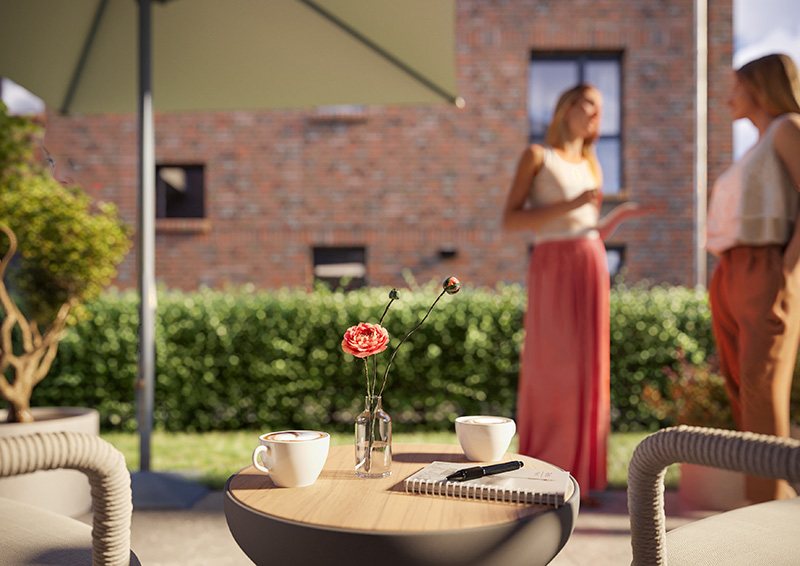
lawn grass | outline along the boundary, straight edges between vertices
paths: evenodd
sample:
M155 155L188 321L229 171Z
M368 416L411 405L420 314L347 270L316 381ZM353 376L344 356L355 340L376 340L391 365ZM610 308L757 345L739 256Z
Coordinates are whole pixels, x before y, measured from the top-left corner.
M612 433L609 442L607 461L607 468L609 488L616 489L627 489L627 474L628 464L636 447L649 433L630 432L632 433ZM676 464L667 468L664 482L667 489L676 489L680 476L680 465Z
M228 477L250 464L250 455L257 442L259 432L251 431L193 433L171 433L155 431L151 439L151 471L176 473L214 489L221 489ZM627 465L636 446L647 433L615 433L610 436L608 458L608 471L609 487L613 489L626 489ZM100 435L125 454L128 467L131 471L139 470L139 436L132 433L104 433ZM420 442L446 444L457 444L456 435L450 432L432 433L397 433L393 435L393 443L409 443ZM676 488L679 472L677 466L673 466L668 469L665 481L667 488ZM331 434L331 446L345 445L353 442L351 434ZM517 441L515 436L509 451L517 451Z

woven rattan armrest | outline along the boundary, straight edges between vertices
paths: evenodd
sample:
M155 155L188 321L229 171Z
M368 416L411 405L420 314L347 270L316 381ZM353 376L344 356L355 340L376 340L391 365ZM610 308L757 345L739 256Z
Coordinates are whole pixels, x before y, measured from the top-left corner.
M633 553L633 566L667 566L664 500L664 477L667 467L674 463L683 462L736 471L764 477L785 479L793 483L800 482L800 441L766 435L709 428L681 426L662 430L645 438L635 450L628 471L628 497Z
M132 503L130 477L123 454L98 436L71 432L50 432L0 438L0 477L13 476L37 471L64 468L81 471L88 477L91 488L93 507L92 548L93 566L127 566L131 561L130 540L130 529L132 513Z

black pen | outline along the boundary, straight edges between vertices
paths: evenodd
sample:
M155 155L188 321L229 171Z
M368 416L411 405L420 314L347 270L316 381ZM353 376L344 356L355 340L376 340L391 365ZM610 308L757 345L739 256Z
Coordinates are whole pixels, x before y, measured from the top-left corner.
M463 481L475 479L488 475L498 474L519 469L525 465L520 461L511 461L484 467L479 466L463 469L450 474L446 479L448 481Z

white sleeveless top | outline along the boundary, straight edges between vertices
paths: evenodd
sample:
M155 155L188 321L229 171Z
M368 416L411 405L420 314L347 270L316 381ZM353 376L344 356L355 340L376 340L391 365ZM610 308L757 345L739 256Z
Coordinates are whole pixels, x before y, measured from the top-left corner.
M574 163L564 160L552 147L545 147L543 166L532 182L526 204L529 208L536 208L576 198L588 189L597 188L597 182L588 161L584 159L579 163ZM599 237L596 227L599 215L598 207L591 203L587 203L545 223L534 232L534 242L539 243L546 241Z
M731 248L742 245L754 246L772 244L786 244L790 239L797 216L799 202L798 191L787 171L774 149L774 136L777 126L788 114L774 119L760 139L741 159L726 170L714 183L708 212L706 249L718 255Z

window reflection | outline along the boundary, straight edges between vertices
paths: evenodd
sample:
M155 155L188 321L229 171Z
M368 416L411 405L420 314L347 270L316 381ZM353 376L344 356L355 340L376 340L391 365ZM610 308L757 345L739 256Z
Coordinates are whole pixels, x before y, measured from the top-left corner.
M620 142L618 138L603 138L601 137L596 144L596 148L603 174L603 185L602 189L604 194L615 194L620 192L621 188L620 153Z
M622 184L621 141L621 75L619 55L588 54L540 55L533 53L529 69L528 86L528 111L530 127L530 142L535 143L543 142L558 96L565 90L581 82L589 82L599 89L603 97L603 114L597 150L604 176L603 191L606 195L620 193Z
M601 126L601 135L609 135L618 136L620 132L620 86L619 61L587 61L585 68L585 80L598 88L603 96L603 112Z
M607 263L610 277L613 278L620 274L621 271L625 264L625 246L615 246L606 246Z
M205 218L204 193L204 167L200 165L164 165L156 166L156 218Z
M553 110L561 93L579 82L578 66L572 61L541 61L530 66L528 97L529 115L532 135L544 137L552 115Z

